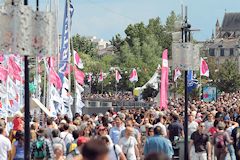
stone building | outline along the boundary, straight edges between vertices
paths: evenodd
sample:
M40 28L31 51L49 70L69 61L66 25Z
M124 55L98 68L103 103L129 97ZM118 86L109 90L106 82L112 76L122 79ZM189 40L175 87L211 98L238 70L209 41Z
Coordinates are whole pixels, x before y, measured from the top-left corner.
M209 57L215 58L217 66L218 65L220 65L226 61L227 59L232 61L236 61L239 67L239 72L240 70L240 20L240 13L225 13L222 24L221 26L218 19L215 28L215 34L213 33L210 41L205 42L205 48L207 52L206 56Z

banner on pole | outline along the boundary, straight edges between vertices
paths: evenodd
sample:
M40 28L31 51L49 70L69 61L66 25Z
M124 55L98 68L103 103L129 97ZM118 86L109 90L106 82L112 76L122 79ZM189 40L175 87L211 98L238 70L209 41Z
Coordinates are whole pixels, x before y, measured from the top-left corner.
M0 38L1 36L0 43L0 47L4 52L6 54L17 53L21 55L35 55L40 54L44 55L57 54L57 44L56 21L56 16L51 12L35 12L30 6L20 5L14 6L16 5L8 5L1 8L0 5Z
M199 65L196 64L199 64L199 58L200 52L199 50L200 46L196 44L188 43L172 43L172 50L173 64L173 68L178 68L182 70L199 70Z

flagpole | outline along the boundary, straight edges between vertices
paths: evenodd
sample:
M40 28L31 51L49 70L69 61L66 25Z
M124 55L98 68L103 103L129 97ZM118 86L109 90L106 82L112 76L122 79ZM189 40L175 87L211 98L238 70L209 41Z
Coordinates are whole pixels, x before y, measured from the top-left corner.
M92 82L90 80L90 95L91 93Z
M118 90L117 86L118 82L116 80L115 88L116 86L116 95Z
M201 100L202 87L202 81L201 74L201 70L200 73L200 83L199 96L199 100Z
M103 93L103 80L101 86L102 84L102 95Z
M71 53L70 46L70 37L71 39L70 34L70 30L71 32L70 28L71 22L70 22L71 20L70 15L71 17L70 12L70 1L68 0L67 3L67 9L68 23L68 53ZM71 70L71 64L70 66L71 62L71 57L69 54L69 60L68 58L69 63L68 61L69 65L69 76L68 74L69 81L69 93L71 93L71 72L70 68ZM69 100L68 104L69 110L71 107L70 102Z

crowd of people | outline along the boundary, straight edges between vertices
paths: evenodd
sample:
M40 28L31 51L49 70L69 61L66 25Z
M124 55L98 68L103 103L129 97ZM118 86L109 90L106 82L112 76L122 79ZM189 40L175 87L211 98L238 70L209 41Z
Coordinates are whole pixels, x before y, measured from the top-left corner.
M179 144L184 137L184 99L180 98L169 102L168 109L162 111L156 106L149 108L139 108L127 109L123 106L119 112L115 112L114 108L109 108L108 112L89 115L88 114L80 115L77 112L72 120L65 116L58 115L55 119L48 117L42 127L37 117L34 117L31 123L31 150L29 151L31 155L31 159L38 160L46 159L63 160L73 160L77 159L84 160L141 160L139 159L155 160L181 159L179 151ZM240 92L235 93L224 93L218 97L218 101L210 103L194 100L189 103L188 112L189 160L236 160L240 159ZM18 112L10 122L5 123L5 119L0 121L0 160L24 160L24 123L22 114Z

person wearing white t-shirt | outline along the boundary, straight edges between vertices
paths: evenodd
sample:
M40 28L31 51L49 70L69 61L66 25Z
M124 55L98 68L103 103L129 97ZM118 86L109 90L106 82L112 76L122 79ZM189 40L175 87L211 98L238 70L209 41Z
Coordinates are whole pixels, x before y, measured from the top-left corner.
M127 159L128 160L138 160L140 159L139 152L137 145L138 144L136 138L132 136L133 132L133 128L131 127L127 127L126 129L125 136L123 137L119 140L119 144L123 151L123 152L125 155Z
M192 114L190 114L188 118L189 119L188 128L188 136L190 137L193 132L197 131L198 125L198 124L195 120L194 122L194 118Z
M108 156L110 160L126 160L126 158L123 152L122 151L122 150L119 145L111 143L110 144L110 140L109 137L105 136L102 136L101 139L105 142L109 149L109 153L108 153L109 155Z
M207 121L203 122L205 123L205 133L208 133L210 128L213 127L214 121L214 117L212 113L209 113L207 117Z
M74 141L73 135L69 132L69 126L66 122L66 125L65 123L63 127L64 131L60 133L60 139L61 137L64 141L66 146Z
M196 131L197 131L198 127L198 124L195 120L194 122L194 118L193 114L190 114L188 117L189 121L188 122L188 137L191 137L192 133ZM190 156L194 155L195 149L195 148L193 145L190 150Z
M11 153L10 154L11 148L11 143L9 139L7 138L6 137L6 132L5 128L1 127L0 128L0 160L8 160L8 156L9 157Z
M165 137L167 136L167 130L165 125L164 124L164 120L165 122L164 118L164 114L159 114L159 122L158 123L154 125L154 128L158 126L161 128L162 134L161 135Z

